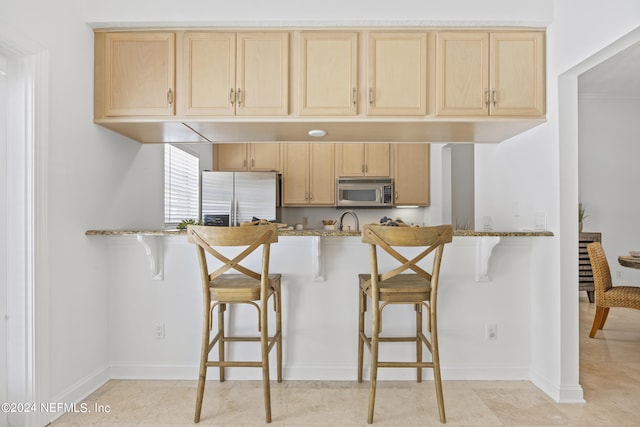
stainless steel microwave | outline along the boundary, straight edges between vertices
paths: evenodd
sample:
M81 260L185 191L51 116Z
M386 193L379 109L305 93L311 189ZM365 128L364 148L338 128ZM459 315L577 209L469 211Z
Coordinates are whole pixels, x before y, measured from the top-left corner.
M386 177L345 177L343 178L337 178L336 196L337 200L336 206L343 207L393 207L393 179Z

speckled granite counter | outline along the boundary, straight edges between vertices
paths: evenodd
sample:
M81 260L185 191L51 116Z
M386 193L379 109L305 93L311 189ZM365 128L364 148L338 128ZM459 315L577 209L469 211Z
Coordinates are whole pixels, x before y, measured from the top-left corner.
M543 231L486 231L454 230L454 236L475 238L476 250L476 281L489 281L489 261L495 247L505 238L540 237L553 236L553 232ZM162 237L181 236L186 236L186 230L114 230L87 230L84 235L91 236L132 236L143 246L149 259L152 277L155 280L163 280L163 260L164 246ZM325 280L323 263L322 258L323 246L321 237L360 237L360 232L317 229L298 230L281 228L278 236L311 237L311 244L313 248L312 276L314 281Z
M87 230L84 235L91 236L117 236L134 235L157 236L171 236L186 235L186 230L179 230L173 229L171 230ZM461 230L454 230L454 236L477 237L493 236L500 237L534 237L553 236L553 232L545 231L483 231ZM348 231L325 230L315 229L299 230L279 229L279 236L301 236L340 237L359 236L360 232Z

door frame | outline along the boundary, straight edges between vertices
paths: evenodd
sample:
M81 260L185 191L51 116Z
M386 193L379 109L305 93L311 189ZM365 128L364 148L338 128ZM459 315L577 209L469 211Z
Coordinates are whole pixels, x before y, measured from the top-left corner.
M12 108L7 108L5 149L7 154L6 179L12 185L7 187L7 193L0 202L6 205L8 223L6 245L7 271L6 280L7 320L7 358L7 402L48 402L50 397L49 386L49 289L46 239L47 231L46 217L47 205L47 163L49 52L17 30L8 26L0 29L0 51L7 59L7 103ZM48 423L48 414L36 412L9 414L7 425L40 426Z

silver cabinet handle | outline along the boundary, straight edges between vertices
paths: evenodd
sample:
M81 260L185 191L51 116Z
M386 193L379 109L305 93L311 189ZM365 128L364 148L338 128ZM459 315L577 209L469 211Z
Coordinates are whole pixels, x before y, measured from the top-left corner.
M497 91L494 89L492 92L492 103L494 108L496 107L497 101Z
M238 107L242 107L242 92L240 88L238 88L237 91L237 105Z
M171 88L170 87L167 93L167 101L169 106L171 106L173 103L173 93Z
M488 107L490 101L489 98L489 93L488 89L486 89L484 90L485 100L485 106Z
M311 192L309 194L309 200L312 200L313 196Z
M233 106L235 102L235 99L234 90L232 87L230 90L229 99L230 105Z
M370 106L372 106L374 101L374 96L373 98L374 92L373 88L369 88L369 102Z
M356 88L353 88L352 91L352 103L354 107L357 105L357 92Z

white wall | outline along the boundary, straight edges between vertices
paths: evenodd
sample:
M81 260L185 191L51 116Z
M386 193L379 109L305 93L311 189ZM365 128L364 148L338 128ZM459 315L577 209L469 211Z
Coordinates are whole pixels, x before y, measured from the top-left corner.
M107 244L111 264L119 267L111 269L109 278L110 354L111 372L114 378L143 378L188 379L197 377L201 324L201 287L194 247L182 236L161 238L164 248L164 281L152 281L146 254L134 237L92 237ZM441 274L439 305L439 326L443 376L445 380L468 379L527 379L529 375L530 351L528 328L531 314L529 281L532 238L505 238L495 249L489 265L489 282L476 282L475 277L477 238L457 237L445 249ZM310 379L321 380L355 380L357 353L357 274L367 270L369 253L358 237L329 237L320 239L324 280L317 281L313 279L314 237L282 237L271 248L271 272L283 273L284 378L288 380ZM406 333L413 315L412 307L391 307L385 310L384 331ZM256 333L255 310L250 308L232 316L232 327L235 332ZM405 359L413 352L408 345L382 349L385 358ZM414 379L414 370L382 370L379 379ZM231 370L228 378L260 379L260 370ZM255 358L256 347L236 347L230 357ZM485 326L488 322L497 324L499 337L496 342L485 340ZM156 324L164 324L166 333L162 341L154 338ZM259 258L253 257L253 268L259 267ZM217 378L217 370L211 369L208 376Z
M50 388L44 394L53 400L91 389L107 369L111 357L109 341L110 310L114 310L109 277L118 267L108 268L108 250L103 241L82 235L88 228L114 228L159 227L162 221L161 179L162 173L161 146L142 146L92 124L93 63L92 25L158 25L180 23L247 25L295 25L386 24L483 25L520 24L551 25L548 32L547 123L502 144L482 146L476 150L476 215L481 216L497 207L494 228L513 227L516 212L546 211L549 227L558 237L534 243L531 282L539 286L532 290L531 369L550 394L560 398L565 386L573 391L577 384L577 307L574 278L569 271L560 277L560 259L572 266L572 248L578 235L573 216L577 199L577 161L572 163L572 153L577 159L577 149L562 147L560 133L572 136L574 132L560 129L558 76L638 25L640 6L636 0L595 1L542 1L514 2L509 0L424 2L419 0L346 2L334 0L313 4L313 14L297 0L283 0L271 2L235 1L224 4L205 1L184 1L178 9L173 1L158 1L148 8L148 2L72 0L57 1L29 0L18 2L2 1L0 24L35 39L50 54L49 126L48 130L49 152L47 188L49 210L45 213L49 231L46 237L50 262L50 347L41 350L50 353Z
M603 233L603 243L615 283L640 285L640 271L621 267L617 261L618 255L624 255L640 246L640 229L637 223L640 216L640 199L638 195L638 182L640 182L640 169L637 164L640 157L640 145L637 140L640 133L640 98L615 98L585 95L579 98L579 183L580 199L586 207L588 216L585 222L585 231L598 231Z

